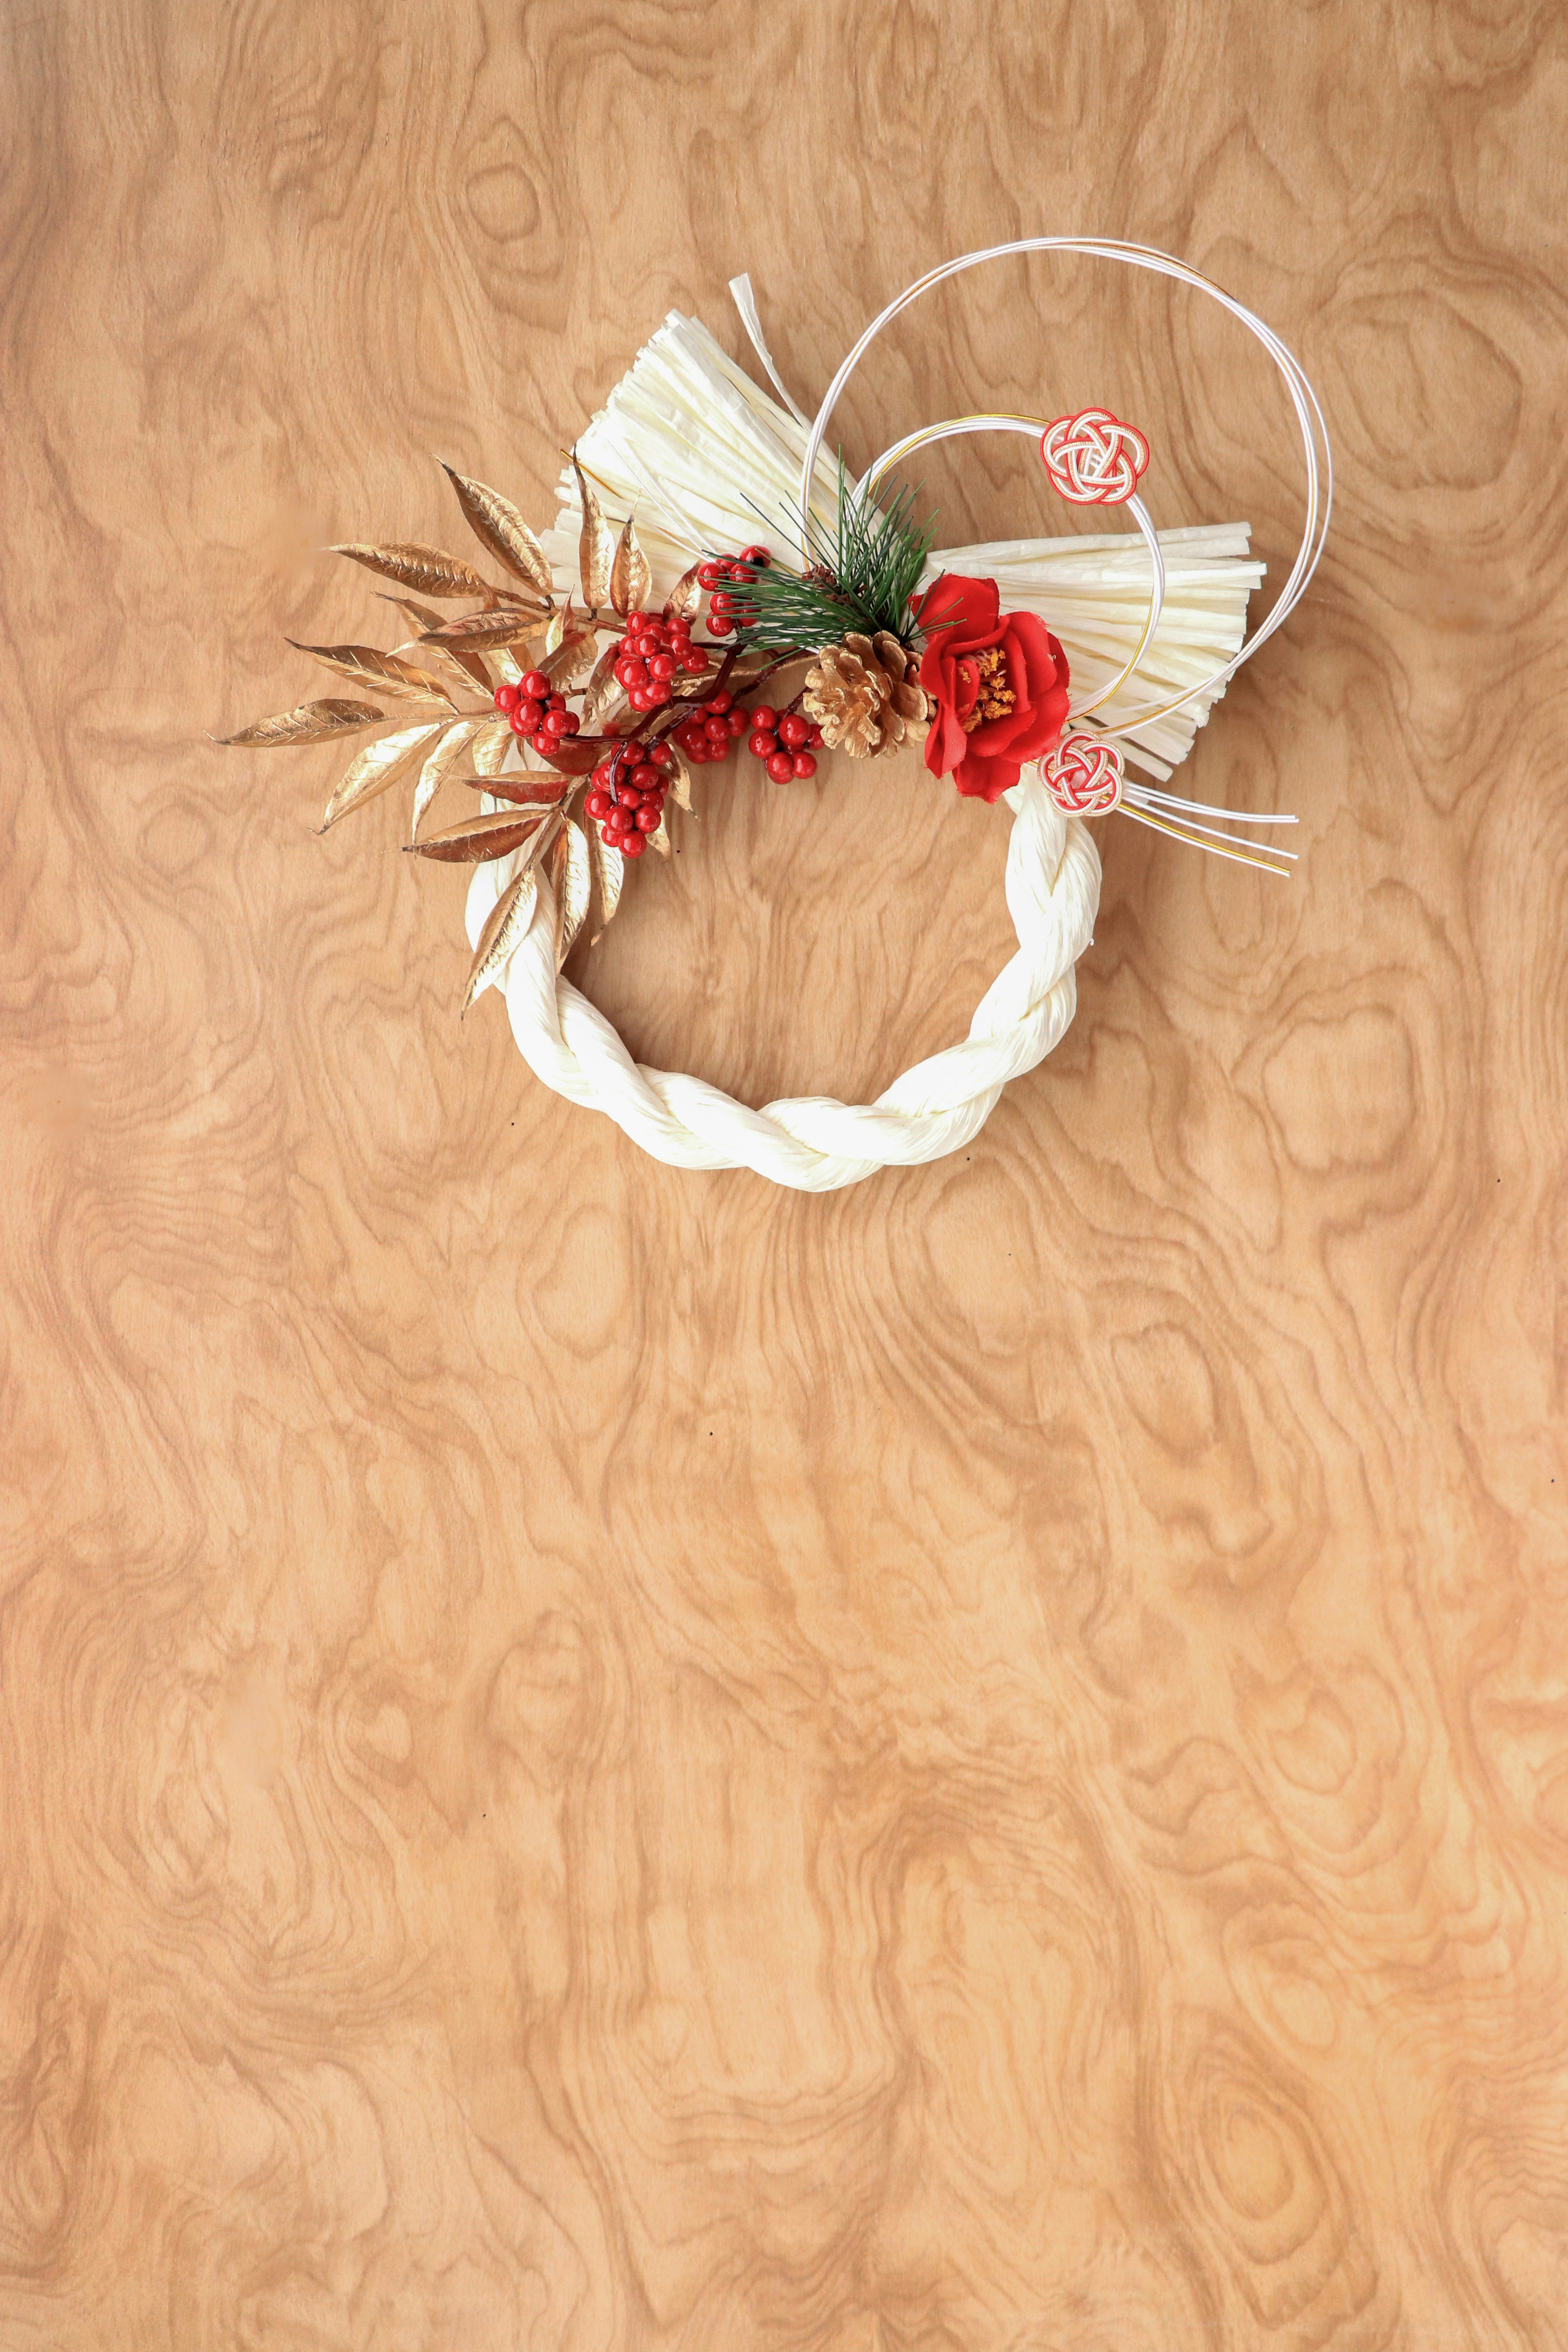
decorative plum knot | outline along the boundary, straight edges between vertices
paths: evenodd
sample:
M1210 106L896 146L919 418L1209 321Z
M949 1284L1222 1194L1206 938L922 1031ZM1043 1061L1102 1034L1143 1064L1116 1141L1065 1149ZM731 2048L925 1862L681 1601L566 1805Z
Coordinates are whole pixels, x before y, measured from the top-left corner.
M1040 765L1041 780L1053 801L1065 814L1080 816L1108 814L1119 805L1122 792L1123 761L1118 746L1083 732L1064 735L1054 751Z
M1041 455L1054 488L1067 500L1079 505L1111 505L1124 503L1135 494L1140 478L1150 464L1150 445L1140 430L1117 419L1108 409L1092 408L1053 421L1041 436Z

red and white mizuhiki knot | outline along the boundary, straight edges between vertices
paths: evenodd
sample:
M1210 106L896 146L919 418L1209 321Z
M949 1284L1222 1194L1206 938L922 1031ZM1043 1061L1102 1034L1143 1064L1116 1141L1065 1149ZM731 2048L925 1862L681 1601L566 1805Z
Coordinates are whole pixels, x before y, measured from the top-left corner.
M1122 795L1124 761L1116 745L1081 732L1065 734L1048 758L1040 763L1040 777L1050 798L1066 814L1086 816L1108 814L1119 805Z
M1133 496L1151 458L1150 444L1141 431L1102 408L1092 408L1055 420L1041 436L1041 454L1053 487L1066 500L1079 505L1121 505Z

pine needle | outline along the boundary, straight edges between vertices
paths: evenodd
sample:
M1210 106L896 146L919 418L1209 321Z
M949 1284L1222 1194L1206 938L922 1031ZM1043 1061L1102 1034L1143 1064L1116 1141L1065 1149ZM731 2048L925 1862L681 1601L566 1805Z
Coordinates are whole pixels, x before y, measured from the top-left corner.
M901 488L890 508L861 507L847 497L844 461L839 453L837 527L829 533L813 515L803 518L805 544L815 561L803 572L773 562L728 591L734 614L745 625L742 643L761 651L794 647L814 651L840 641L851 630L869 636L886 629L907 644L917 630L911 602L934 540L936 515L918 528L910 521L918 489Z

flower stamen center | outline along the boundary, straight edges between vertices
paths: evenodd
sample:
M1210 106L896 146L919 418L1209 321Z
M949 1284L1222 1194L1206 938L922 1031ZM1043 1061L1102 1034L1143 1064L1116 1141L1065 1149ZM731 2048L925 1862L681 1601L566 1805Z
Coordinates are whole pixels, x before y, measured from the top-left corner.
M973 708L962 722L965 734L973 734L984 721L995 721L1012 713L1016 699L1007 681L1005 656L1001 646L992 646L973 656L963 666L972 667L975 674L975 697Z

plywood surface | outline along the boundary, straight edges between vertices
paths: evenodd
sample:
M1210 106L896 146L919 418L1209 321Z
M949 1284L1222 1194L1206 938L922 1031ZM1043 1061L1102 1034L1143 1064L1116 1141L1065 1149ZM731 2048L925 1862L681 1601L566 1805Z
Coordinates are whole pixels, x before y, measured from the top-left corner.
M51 0L4 11L0 1208L0 2345L899 2352L1543 2352L1568 2340L1568 1554L1562 1381L1565 1306L1564 32L1550 6L614 5ZM366 534L463 542L435 457L501 484L542 524L560 449L672 305L740 347L724 281L749 267L782 363L808 404L880 300L951 252L1048 227L1142 236L1207 268L1279 327L1321 388L1341 468L1335 534L1312 596L1218 711L1184 775L1206 797L1300 811L1301 877L1286 890L1112 825L1076 1025L962 1156L822 1200L664 1171L532 1082L491 999L458 1030L462 880L401 858L393 803L317 841L331 753L219 754L203 739L316 690L283 641L363 632L374 587L308 550ZM1005 953L1004 822L904 769L879 789L837 762L790 794L716 772L676 864L643 871L585 982L640 1055L742 1091L866 1093L956 1034ZM1280 401L1222 328L1163 295L1040 263L953 289L869 362L842 415L850 459L956 408L1110 402L1151 431L1160 520L1250 519L1279 580L1298 494ZM1055 526L1022 443L931 462L946 540Z

